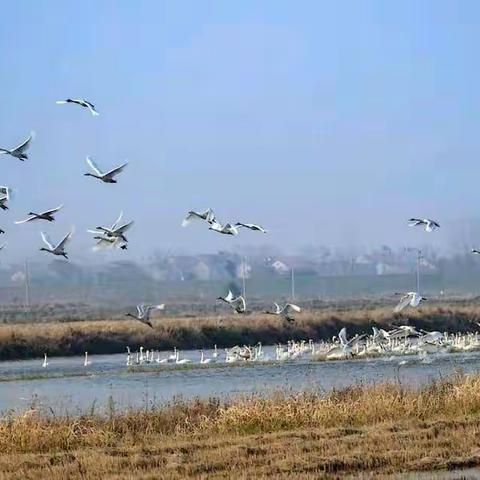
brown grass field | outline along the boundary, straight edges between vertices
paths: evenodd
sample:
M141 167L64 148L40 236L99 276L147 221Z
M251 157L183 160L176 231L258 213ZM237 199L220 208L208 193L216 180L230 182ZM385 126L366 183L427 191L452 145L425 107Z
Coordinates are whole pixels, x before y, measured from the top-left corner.
M80 417L45 417L32 410L19 417L2 417L0 424L0 479L55 479L254 478L357 478L368 473L368 478L379 478L395 472L424 471L468 468L480 465L480 376L458 376L415 390L396 384L381 384L373 386L358 386L328 393L276 394L269 398L249 397L222 403L217 400L184 402L177 401L160 408L99 417L91 414Z
M461 331L473 331L479 328L476 322L480 321L480 305L458 303L434 304L400 314L393 314L392 309L378 306L351 306L316 309L308 308L298 315L295 323L291 324L277 317L258 313L243 316L226 314L195 316L179 316L171 317L159 315L153 320L155 326L153 330L137 321L125 320L123 316L115 320L100 320L30 323L8 323L0 325L0 360L39 357L46 351L50 356L63 355L80 355L87 351L93 354L124 352L127 345L136 350L142 344L145 348L165 350L175 346L182 349L212 348L215 343L220 347L257 343L272 344L289 340L332 338L345 325L349 335L371 331L372 326L390 327L394 325L409 323L423 329L454 332Z

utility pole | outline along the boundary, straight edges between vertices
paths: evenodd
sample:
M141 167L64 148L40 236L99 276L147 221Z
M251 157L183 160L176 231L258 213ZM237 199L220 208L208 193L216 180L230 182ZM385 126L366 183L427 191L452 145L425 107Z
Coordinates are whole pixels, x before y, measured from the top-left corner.
M294 269L292 266L291 271L291 295L292 301L295 300L295 280L294 273Z
M30 308L30 286L29 271L28 260L25 260L24 268L25 280L25 308L28 309Z

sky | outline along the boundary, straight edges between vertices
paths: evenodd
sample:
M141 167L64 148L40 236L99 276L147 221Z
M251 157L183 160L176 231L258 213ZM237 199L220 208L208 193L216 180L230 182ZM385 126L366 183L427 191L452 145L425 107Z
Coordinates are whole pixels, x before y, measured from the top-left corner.
M5 21L0 30L0 147L13 148L33 130L37 136L25 164L3 155L0 184L12 186L15 196L7 213L0 212L0 227L8 232L2 237L8 242L2 260L42 259L40 229L46 230L55 241L75 226L70 256L77 261L147 258L155 249L190 253L238 249L246 245L295 250L307 245L363 246L430 243L450 247L466 236L466 242L474 242L477 230L469 225L480 218L477 166L480 159L480 65L478 58L480 3L473 1L318 1L246 0L239 2L182 0L168 1L16 1L1 6ZM121 209L134 222L128 252L93 253L86 229L113 222ZM187 210L213 208L221 221L257 222L270 230L268 235L243 230L237 238L215 234L200 224L184 229L180 224ZM106 185L85 176L87 154L106 170L128 159L129 165L116 185ZM64 203L55 224L13 225L30 211L50 208ZM407 228L410 216L437 218L443 227L427 238L425 232ZM55 100L81 96L95 103L101 115L97 118L75 105L55 105Z

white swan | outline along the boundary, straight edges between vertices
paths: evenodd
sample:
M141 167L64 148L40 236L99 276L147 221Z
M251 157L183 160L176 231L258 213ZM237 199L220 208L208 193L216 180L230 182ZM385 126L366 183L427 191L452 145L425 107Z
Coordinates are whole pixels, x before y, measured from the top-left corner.
M209 358L205 358L203 348L200 352L201 354L200 363L203 364L207 364L211 363L212 360Z
M67 98L69 99L56 101L57 104L66 104L71 103L79 105L85 108L88 108L92 115L94 116L98 116L99 114L94 105L90 102L84 99L75 99Z
M178 364L186 364L191 363L191 360L186 358L180 359L179 358L179 350L176 350L176 358L175 363Z
M28 155L25 153L28 149L35 135L32 131L29 136L23 143L16 147L12 149L8 149L0 148L0 155L5 154L9 155L18 159L22 161L28 159Z
M215 220L214 221L210 223L209 231L210 230L211 230L221 234L237 236L239 232L237 227L228 222L224 224L223 225Z
M114 177L121 173L128 164L128 162L123 163L123 164L112 169L104 173L91 158L87 155L86 160L88 164L95 173L85 173L84 176L90 176L98 179L105 183L109 183L113 184L118 182Z
M89 361L88 356L88 351L85 351L84 364L85 367L89 366L90 364L91 366L91 361Z
M220 300L228 304L233 308L236 313L244 313L246 310L246 304L245 300L243 296L234 297L233 293L229 290L228 294L224 297L218 297L217 300Z
M156 305L145 306L144 304L139 304L141 305L137 305L137 316L130 313L126 313L126 316L136 319L152 328L154 328L150 320L150 315L153 310L164 310L165 306L164 304Z
M253 231L259 231L263 233L268 233L268 231L259 225L254 224L250 223L245 223L237 222L235 225L235 227L243 227L249 229Z
M42 364L42 368L43 366L44 368L48 366L49 365L47 355L47 353L44 353L44 359Z
M20 221L16 221L15 224L22 224L36 220L45 220L51 222L55 221L54 214L61 210L63 208L63 204L57 207L40 213L28 212L29 217L25 219Z
M124 250L128 250L128 243L123 240L119 237L114 237L106 235L102 236L98 236L92 237L97 241L93 248L93 251L103 250L109 248L115 248Z
M48 236L45 232L41 232L42 239L47 246L47 248L42 247L39 251L45 251L54 255L61 256L67 259L69 259L65 251L65 247L70 240L73 233L73 230L68 233L65 236L57 245L53 244Z
M11 198L11 189L8 187L4 186L0 186L0 208L5 211L9 209L9 208L6 204Z
M431 232L435 230L440 227L439 223L431 219L426 219L410 218L409 221L409 226L413 227L418 226L424 226L426 232Z
M417 307L422 301L428 300L417 292L407 292L405 293L396 293L396 295L402 295L400 300L394 309L394 312L398 313L409 305L413 307Z
M121 212L118 218L115 222L111 227L104 227L100 226L95 230L86 230L90 233L98 234L109 237L118 237L122 239L126 244L128 241L124 234L134 224L134 220L118 226L123 216L123 212Z
M282 307L281 308L279 304L275 303L274 302L275 310L276 311L268 311L264 312L267 314L274 315L280 315L284 317L284 319L290 322L294 322L294 318L290 315L293 311L299 313L303 310L297 305L291 303L287 303Z
M182 222L182 226L185 227L189 225L193 220L201 220L209 222L207 223L211 223L216 220L215 219L215 215L212 209L208 207L208 209L202 212L198 212L196 211L190 210L185 218Z

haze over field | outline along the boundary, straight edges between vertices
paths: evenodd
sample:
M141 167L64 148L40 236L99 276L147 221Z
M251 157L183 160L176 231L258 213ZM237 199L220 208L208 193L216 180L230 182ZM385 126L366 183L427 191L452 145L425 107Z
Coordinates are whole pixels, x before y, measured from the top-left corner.
M35 129L37 136L26 163L3 157L1 183L12 186L16 194L9 212L0 212L0 226L7 231L8 248L1 253L4 262L41 257L40 225L12 225L32 209L45 209L65 204L56 224L46 226L52 237L59 238L74 224L77 232L69 250L74 261L98 261L104 255L92 253L87 228L112 222L123 208L126 219L136 220L128 252L115 251L111 258L140 259L158 249L195 252L212 252L248 244L290 250L319 243L332 246L424 244L425 232L406 227L409 216L436 217L443 227L427 240L439 248L480 245L478 178L476 174L480 153L477 44L480 4L472 1L336 2L222 1L191 1L97 2L13 2L3 5L4 22L0 31L0 67L2 74L0 125L0 147L13 147ZM186 210L213 207L221 220L257 222L270 229L268 237L244 230L237 238L225 238L197 225L183 230L180 225ZM84 176L86 154L106 168L130 160L117 185L105 185ZM96 119L78 107L54 105L56 100L82 96L94 102L101 114Z

